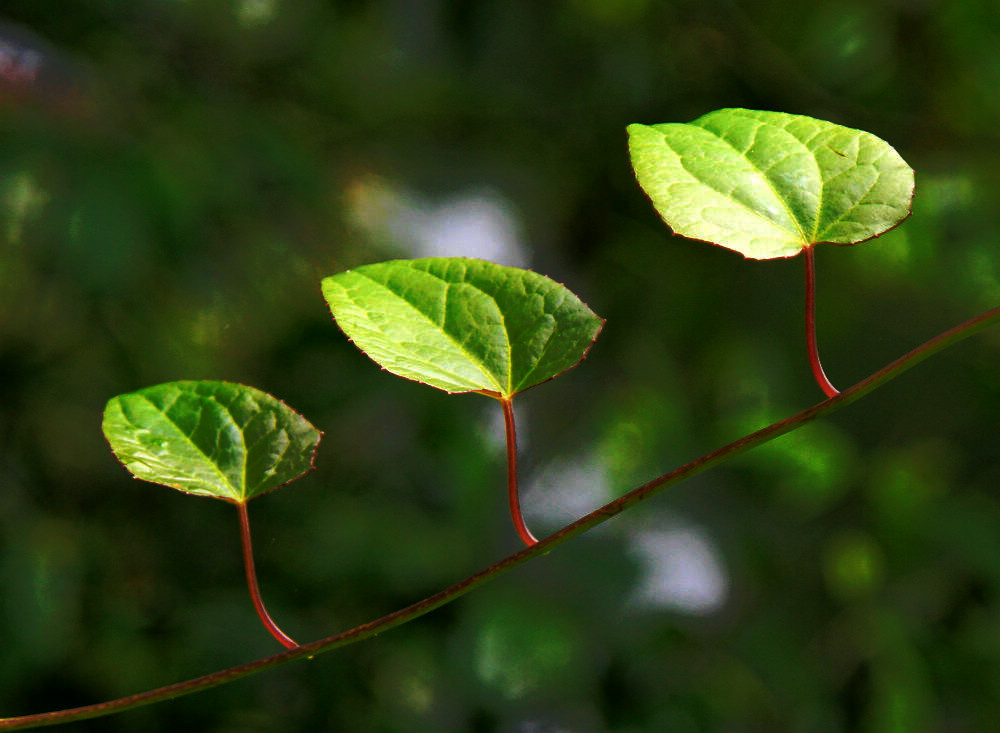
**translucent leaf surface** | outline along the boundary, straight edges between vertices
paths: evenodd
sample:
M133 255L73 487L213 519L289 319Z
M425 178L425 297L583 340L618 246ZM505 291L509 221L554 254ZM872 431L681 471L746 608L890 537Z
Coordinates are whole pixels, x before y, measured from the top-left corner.
M722 109L685 124L629 125L629 149L637 179L663 219L677 234L718 244L756 259L792 256L814 243L854 244L874 237L898 224L909 214L914 184L913 171L892 147L874 135L805 116L741 109Z
M555 376L580 362L601 329L604 322L567 288L535 272L459 257L391 261L365 266L323 279L322 291L339 326L360 349L389 372L451 392L480 391L506 398Z
M136 478L165 485L189 493L241 503L290 481L310 470L320 434L307 420L279 400L252 387L220 381L178 381L158 385L114 397L106 405L102 428L114 454Z

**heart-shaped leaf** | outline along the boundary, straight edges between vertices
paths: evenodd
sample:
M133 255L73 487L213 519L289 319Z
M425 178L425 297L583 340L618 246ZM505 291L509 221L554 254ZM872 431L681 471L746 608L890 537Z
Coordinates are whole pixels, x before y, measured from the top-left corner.
M629 125L629 149L637 178L662 218L677 234L718 244L755 259L789 257L816 243L854 244L872 238L895 226L909 214L914 184L913 171L892 147L874 135L805 116L741 109L716 110L688 124Z
M252 387L220 381L176 381L150 387L112 398L105 408L102 429L115 455L136 478L169 486L187 493L220 498L235 503L241 503L293 480L312 468L314 455L321 435L306 419L274 397Z
M389 372L453 393L478 391L504 399L553 377L579 363L603 327L603 321L567 288L538 273L469 258L427 258L411 260L398 260L364 266L323 279L322 291L340 328L365 353Z

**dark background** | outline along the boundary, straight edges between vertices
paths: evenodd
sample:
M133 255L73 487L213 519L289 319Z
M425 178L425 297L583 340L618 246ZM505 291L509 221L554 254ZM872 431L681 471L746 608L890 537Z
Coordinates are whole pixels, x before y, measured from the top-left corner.
M518 549L506 512L498 404L475 395L453 396L382 373L339 333L319 293L322 276L391 257L462 253L530 267L565 283L608 321L584 365L517 399L528 523L541 535L650 478L822 398L809 372L802 332L802 258L761 262L670 235L634 181L626 154L626 124L689 121L716 108L737 106L800 113L867 130L889 141L918 172L913 216L896 231L862 246L817 251L819 344L832 382L845 387L947 327L996 304L1000 283L1000 11L995 0L757 0L350 1L290 0L12 0L0 4L0 715L17 715L108 699L220 669L281 650L258 623L245 590L233 507L132 480L112 457L100 433L101 411L110 396L167 380L210 378L249 383L284 399L325 432L314 473L250 505L263 595L278 623L301 642L332 634L422 598ZM504 732L989 731L1000 718L1000 473L994 436L1000 412L1000 333L990 331L943 353L842 412L690 481L434 614L359 645L179 700L68 728L83 731L500 731Z

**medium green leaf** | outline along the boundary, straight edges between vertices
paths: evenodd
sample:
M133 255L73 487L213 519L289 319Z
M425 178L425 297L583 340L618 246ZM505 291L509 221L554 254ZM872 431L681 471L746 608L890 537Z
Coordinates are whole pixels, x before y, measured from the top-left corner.
M236 503L241 503L293 480L312 468L313 459L321 434L304 418L279 400L252 387L220 381L176 381L150 387L112 398L105 408L102 429L115 455L136 478L169 486L187 493L215 497Z
M871 239L896 225L909 214L914 184L913 171L892 147L874 135L804 116L742 109L717 110L687 124L629 125L629 149L637 178L662 218L677 234L718 244L755 259L789 257L816 243L852 244Z
M410 260L398 260L364 266L323 279L322 291L340 328L365 353L389 372L453 393L478 391L507 399L576 365L585 355L601 329L604 322L567 288L537 273L475 259L459 258L429 258Z

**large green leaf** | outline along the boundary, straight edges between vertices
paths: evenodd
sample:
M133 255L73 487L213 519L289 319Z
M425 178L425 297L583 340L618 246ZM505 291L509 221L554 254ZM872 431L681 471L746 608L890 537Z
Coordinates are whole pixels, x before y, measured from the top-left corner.
M114 454L136 478L169 486L184 492L241 503L290 481L311 469L320 434L307 420L279 400L252 387L220 381L177 381L154 386L111 398L105 409L102 428Z
M853 244L875 237L899 223L909 214L914 184L913 171L892 147L874 135L805 116L741 109L722 109L685 124L629 125L629 149L637 179L663 219L677 234L718 244L756 259L788 257L815 243Z
M372 264L325 278L322 282L323 293L340 328L367 355L391 373L453 393L477 391L507 399L576 365L584 356L603 326L603 321L565 287L538 273L469 258L425 258Z

